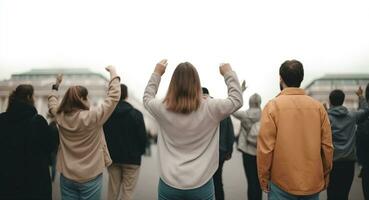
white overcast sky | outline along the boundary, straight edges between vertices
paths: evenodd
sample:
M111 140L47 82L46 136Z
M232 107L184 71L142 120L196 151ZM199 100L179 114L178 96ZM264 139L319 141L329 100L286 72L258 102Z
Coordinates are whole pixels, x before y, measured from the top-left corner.
M269 1L257 0L225 0L221 1L213 0L138 0L122 1L62 0L58 1L50 0L0 0L0 80L9 78L12 73L23 72L32 68L69 67L88 67L97 72L103 72L102 68L110 63L117 66L122 79L130 88L135 97L141 98L146 83L156 63L162 58L167 58L169 62L168 70L163 79L159 93L160 97L165 93L173 70L179 62L188 61L194 64L198 69L203 86L207 86L214 97L224 97L227 89L217 69L220 62L230 62L240 79L246 79L249 88L245 95L246 100L253 92L258 92L262 95L264 102L278 93L279 87L278 69L283 60L295 58L304 64L306 77L303 86L313 79L328 73L369 73L369 1L311 0L273 0Z

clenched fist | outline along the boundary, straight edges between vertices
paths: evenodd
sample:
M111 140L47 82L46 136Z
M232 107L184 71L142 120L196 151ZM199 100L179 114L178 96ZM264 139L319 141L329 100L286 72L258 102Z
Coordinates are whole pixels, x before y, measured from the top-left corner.
M220 74L223 76L229 72L233 70L232 69L229 63L222 63L219 68Z
M167 60L168 59L164 59L162 60L158 63L156 65L154 72L158 73L161 77L165 72L167 65L168 65Z

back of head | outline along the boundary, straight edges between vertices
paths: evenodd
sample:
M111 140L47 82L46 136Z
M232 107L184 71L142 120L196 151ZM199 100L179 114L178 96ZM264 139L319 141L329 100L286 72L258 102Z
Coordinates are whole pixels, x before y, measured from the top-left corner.
M283 63L282 64L279 70L280 77L281 77L284 82L287 86L288 87L300 87L302 80L303 82L304 75L304 71L302 63L296 60L288 60Z
M34 95L34 89L32 85L28 84L22 84L16 87L16 88L9 96L7 111L9 111L10 107L14 104L15 101L20 102L33 106L34 104L33 93Z
M121 95L120 100L125 100L128 96L128 89L126 85L124 84L122 84L120 85L121 89Z
M197 70L192 64L188 62L184 62L179 64L176 68L172 76L170 84L164 102L166 105L168 110L175 112L180 113L186 114L197 110L200 105L202 94L200 81Z
M365 97L368 102L369 102L369 83L368 83L365 90Z
M260 108L261 104L261 96L258 94L256 93L252 95L249 99L249 104L250 108Z
M333 90L330 94L329 97L330 105L335 106L339 106L343 105L343 103L345 99L345 95L343 91L338 89L335 89L337 90Z
M87 102L88 89L82 86L71 86L66 92L59 107L57 111L57 113L70 113L77 110L89 110L89 106L85 103Z

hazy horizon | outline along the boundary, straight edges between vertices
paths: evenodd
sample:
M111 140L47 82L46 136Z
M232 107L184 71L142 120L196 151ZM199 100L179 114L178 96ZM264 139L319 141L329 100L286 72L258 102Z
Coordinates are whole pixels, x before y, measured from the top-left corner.
M9 78L11 74L23 72L36 68L54 68L67 67L90 68L94 71L104 73L103 67L110 64L117 66L123 82L129 86L133 95L140 99L146 84L157 62L164 58L168 59L169 65L159 90L159 97L164 95L174 68L180 62L189 61L197 67L203 86L208 87L213 97L226 97L226 87L218 71L219 63L229 62L241 80L245 79L249 88L244 95L245 99L255 92L261 93L264 103L279 92L278 70L281 63L288 59L298 59L304 64L305 72L304 87L312 80L325 74L348 73L369 73L369 11L369 2L365 1L306 0L300 1L287 0L271 1L228 1L208 0L198 1L194 0L182 1L158 0L115 1L67 0L63 1L43 0L0 0L0 80Z

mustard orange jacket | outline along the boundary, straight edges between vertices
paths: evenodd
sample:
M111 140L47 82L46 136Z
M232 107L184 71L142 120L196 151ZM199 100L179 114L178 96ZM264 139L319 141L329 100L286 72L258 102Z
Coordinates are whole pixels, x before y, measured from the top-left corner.
M303 89L297 88L286 88L275 98L266 105L262 113L260 130L257 145L257 159L258 173L261 186L264 191L268 191L268 186L270 181L288 193L296 195L309 195L317 193L323 190L327 187L329 178L329 173L332 167L333 151L331 127L327 113L322 104L306 95Z

